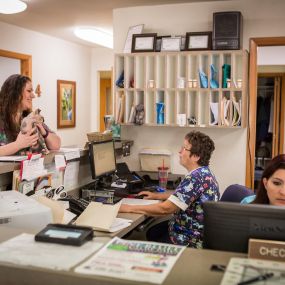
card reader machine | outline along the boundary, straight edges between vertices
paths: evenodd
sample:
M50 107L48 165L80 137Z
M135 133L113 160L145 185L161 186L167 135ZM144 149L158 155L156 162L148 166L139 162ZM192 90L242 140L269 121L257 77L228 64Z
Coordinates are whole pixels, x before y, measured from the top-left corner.
M35 241L38 241L52 243L58 243L68 245L80 246L87 241L92 240L94 235L93 234L93 230L91 227L81 226L70 225L58 224L48 224L45 228L35 235Z

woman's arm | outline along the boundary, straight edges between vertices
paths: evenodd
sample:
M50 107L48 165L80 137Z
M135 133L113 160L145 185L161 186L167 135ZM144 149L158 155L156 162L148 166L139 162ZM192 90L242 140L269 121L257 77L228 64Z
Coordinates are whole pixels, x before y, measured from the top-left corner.
M51 150L59 150L61 146L61 140L59 136L55 133L50 131L48 127L44 127L43 124L37 124L37 126L40 132L44 139L48 149Z
M119 212L130 213L135 213L144 214L150 216L165 216L171 214L172 214L178 210L180 208L173 203L167 200L165 201L157 204L145 205L130 205L122 204L120 207Z
M0 146L0 156L3 156L12 155L18 152L18 151L27 147L29 147L37 143L38 138L38 134L37 133L32 135L30 134L36 130L34 129L31 130L31 131L26 134L22 134L20 131L15 141L2 146Z
M45 139L44 137L47 146L49 150L59 150L61 146L61 140L59 136L54 133L50 132L49 133L48 135Z

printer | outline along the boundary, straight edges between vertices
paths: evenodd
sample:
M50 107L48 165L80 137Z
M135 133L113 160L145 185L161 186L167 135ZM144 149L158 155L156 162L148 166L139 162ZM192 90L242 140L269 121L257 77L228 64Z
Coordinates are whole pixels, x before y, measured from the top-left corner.
M0 231L2 226L14 228L27 229L38 231L44 228L48 223L52 223L53 219L51 209L41 204L35 200L17 191L10 190L12 191L0 191Z

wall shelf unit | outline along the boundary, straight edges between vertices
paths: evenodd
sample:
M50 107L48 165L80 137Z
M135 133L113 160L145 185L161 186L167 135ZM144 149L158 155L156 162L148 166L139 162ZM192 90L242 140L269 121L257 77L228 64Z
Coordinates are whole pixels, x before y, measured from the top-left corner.
M248 74L248 52L243 50L235 51L217 51L163 52L124 54L115 54L114 82L115 102L115 116L119 123L129 125L132 121L132 108L139 104L144 104L145 116L144 124L151 126L161 125L170 126L222 127L231 128L239 128L246 127L247 123ZM157 103L163 103L163 119L158 121ZM205 74L203 84L200 77L201 73ZM118 80L123 74L123 78L118 85Z

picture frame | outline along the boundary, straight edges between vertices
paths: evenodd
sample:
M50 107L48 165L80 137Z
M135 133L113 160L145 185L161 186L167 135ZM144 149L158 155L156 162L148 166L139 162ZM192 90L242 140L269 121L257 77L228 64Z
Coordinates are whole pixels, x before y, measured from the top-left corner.
M141 34L143 30L144 26L144 24L141 24L137 25L129 27L127 35L123 52L126 53L131 53L132 45L132 38L133 34Z
M169 38L172 36L170 35L166 35L164 36L157 36L156 39L156 46L155 50L156 52L160 52L161 50L162 37L163 38Z
M75 127L76 123L76 81L57 80L57 128L68 128Z
M139 52L151 52L155 51L156 44L156 40L157 34L155 33L146 33L144 34L133 34L132 43L132 53Z
M161 51L180 51L181 45L181 37L171 37L169 38L162 38L161 47Z
M186 33L185 50L189 51L194 50L211 50L212 48L212 32L208 31L204 32L188 32Z

